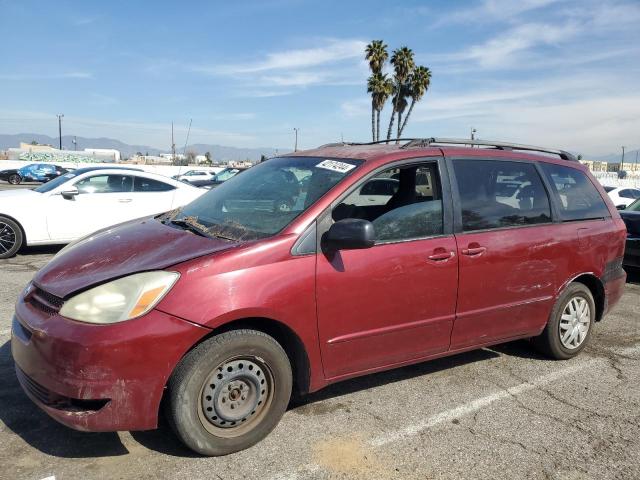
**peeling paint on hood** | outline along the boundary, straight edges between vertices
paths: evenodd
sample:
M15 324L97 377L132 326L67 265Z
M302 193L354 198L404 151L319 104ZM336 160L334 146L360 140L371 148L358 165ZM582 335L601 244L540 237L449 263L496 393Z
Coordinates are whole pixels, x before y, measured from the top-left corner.
M73 293L104 282L138 272L163 269L188 260L238 246L243 243L219 239L202 237L188 231L162 224L153 218L145 218L129 222L97 232L79 242L57 256L35 275L33 282L42 289L63 299Z

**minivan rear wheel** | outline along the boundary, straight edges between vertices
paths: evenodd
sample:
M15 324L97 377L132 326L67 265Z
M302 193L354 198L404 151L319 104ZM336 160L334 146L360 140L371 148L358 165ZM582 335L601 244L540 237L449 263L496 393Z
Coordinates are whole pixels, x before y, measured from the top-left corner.
M213 337L200 344L185 356L176 369L169 382L166 406L168 420L177 435L189 448L203 455L215 456L224 455L248 448L262 439L273 430L287 409L292 389L292 370L287 354L276 340L260 331L242 329L226 332Z
M21 227L16 222L9 218L0 215L0 259L3 259L12 257L16 254L23 244L24 238Z
M582 283L571 283L560 296L555 304L548 322L541 335L532 339L536 348L546 355L556 359L568 359L575 356L584 349L591 335L595 319L596 310L592 292Z

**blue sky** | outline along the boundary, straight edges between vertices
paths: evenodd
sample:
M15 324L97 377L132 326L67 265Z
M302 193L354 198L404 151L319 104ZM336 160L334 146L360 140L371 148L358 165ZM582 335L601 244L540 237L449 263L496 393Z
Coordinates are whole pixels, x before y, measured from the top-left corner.
M479 137L555 146L594 155L618 152L621 144L633 149L640 145L640 3L636 0L551 0L407 1L403 2L270 0L252 1L63 1L0 0L0 133L36 132L57 136L56 113L64 113L64 134L116 138L127 142L169 149L171 120L176 122L177 145L183 142L190 117L193 121L190 142L242 146L293 147L293 127L300 128L300 146L306 148L335 140L370 140L370 102L366 92L367 67L362 50L370 39L383 39L391 49L406 45L414 50L417 62L432 69L432 86L423 101L416 107L405 136L468 136L470 127L476 127ZM383 126L387 123L390 105L383 112Z

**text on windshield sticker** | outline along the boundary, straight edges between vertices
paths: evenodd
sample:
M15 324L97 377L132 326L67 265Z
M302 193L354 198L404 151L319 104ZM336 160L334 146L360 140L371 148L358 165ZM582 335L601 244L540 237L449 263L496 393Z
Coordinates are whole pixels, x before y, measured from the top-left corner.
M356 167L354 165L343 162L332 160L325 160L316 165L317 168L321 168L341 173L345 173Z

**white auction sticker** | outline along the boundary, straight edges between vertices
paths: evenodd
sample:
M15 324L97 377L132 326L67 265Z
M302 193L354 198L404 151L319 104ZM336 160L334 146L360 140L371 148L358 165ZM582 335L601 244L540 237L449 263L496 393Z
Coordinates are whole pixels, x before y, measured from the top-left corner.
M354 165L343 162L332 160L325 160L316 165L317 168L321 168L341 173L345 173L356 167Z

